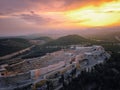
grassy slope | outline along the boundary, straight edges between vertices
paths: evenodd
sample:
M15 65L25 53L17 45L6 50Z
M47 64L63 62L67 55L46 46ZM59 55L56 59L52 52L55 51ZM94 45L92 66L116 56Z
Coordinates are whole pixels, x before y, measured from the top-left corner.
M62 46L67 45L80 44L81 43L89 41L88 40L78 35L67 35L69 36L65 36L57 39L46 44L49 45L59 45L57 46L64 45Z
M28 47L31 46L31 45L28 40L19 38L8 38L4 39L0 39L0 56L3 56L17 51Z
M31 52L28 53L30 54L26 56L23 58L28 58L41 56L47 54L45 53L50 53L61 49L63 45L64 46L66 47L68 45L72 45L84 43L89 41L88 40L80 36L76 35L69 35L67 36L66 36L59 38L55 40L49 41L51 42L45 43L46 44L39 46L35 46L37 47L33 48ZM57 46L59 47L56 47Z
M48 42L53 40L49 37L39 37L32 40L42 40Z

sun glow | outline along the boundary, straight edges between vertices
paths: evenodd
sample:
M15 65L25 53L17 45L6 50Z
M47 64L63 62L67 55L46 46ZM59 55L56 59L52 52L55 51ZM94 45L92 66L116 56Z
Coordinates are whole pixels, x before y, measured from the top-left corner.
M61 32L65 30L83 30L89 28L97 28L120 27L120 0L24 0L24 2L21 0L0 0L0 33L1 35L5 33L14 33L14 32L18 34L21 33L26 33L31 32L29 33L39 32L43 33L44 32L48 32L52 30L60 30Z
M67 12L66 15L69 19L70 20L74 22L78 22L76 24L84 26L105 26L112 25L119 22L120 20L120 2L111 2L111 3L100 5L102 6L97 7L93 6L89 6L81 9L73 10Z

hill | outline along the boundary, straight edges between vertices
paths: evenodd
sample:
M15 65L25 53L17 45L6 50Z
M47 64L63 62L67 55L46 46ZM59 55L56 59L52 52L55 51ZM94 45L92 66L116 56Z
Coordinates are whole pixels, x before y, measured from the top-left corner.
M38 37L32 40L42 40L46 42L52 41L53 39L49 37L43 36L45 37Z
M53 46L58 45L59 46L64 45L62 46L70 45L83 43L88 42L88 40L78 35L66 35L68 36L64 36L52 41L48 43L46 43L46 45L50 45Z
M24 58L31 58L46 55L44 54L49 53L62 49L63 47L63 46L67 48L68 45L72 45L84 43L88 43L86 42L90 41L78 35L67 35L69 36L64 36L59 38L55 40L53 40L49 42L42 45L39 45L33 48L31 52L28 52L30 53L23 57Z
M104 34L93 36L91 38L99 40L110 41L115 42L119 42L120 40L119 41L120 36L120 32L118 33L119 32L116 33Z
M18 38L3 38L5 39L0 39L0 56L2 56L15 52L19 50L21 50L30 46L31 46L31 42L30 44L29 40Z
M97 27L95 28L88 28L84 30L74 30L73 34L74 33L75 33L83 37L90 39L91 37L91 39L95 39L99 41L115 42L119 42L120 40L119 41L118 36L120 39L120 28L119 30L120 27L107 27L105 28L101 27Z

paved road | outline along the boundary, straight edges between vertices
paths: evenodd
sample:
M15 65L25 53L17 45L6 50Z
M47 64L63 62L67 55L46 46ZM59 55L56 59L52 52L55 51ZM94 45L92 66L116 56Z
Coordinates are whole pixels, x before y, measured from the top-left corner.
M0 60L7 59L8 59L15 56L19 54L21 54L33 48L35 45L33 45L29 47L24 49L10 54L0 57Z
M116 40L120 41L120 38L117 36L115 36Z

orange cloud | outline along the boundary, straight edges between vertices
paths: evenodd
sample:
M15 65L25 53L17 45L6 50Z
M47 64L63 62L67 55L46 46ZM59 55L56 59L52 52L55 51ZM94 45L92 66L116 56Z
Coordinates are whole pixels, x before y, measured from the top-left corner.
M89 27L97 27L116 26L116 25L119 26L120 24L120 0L0 0L0 23L2 18L2 23L4 20L7 21L8 18L12 18L9 20L14 23L14 21L15 19L17 24L16 24L15 28L17 31L17 27L20 28L20 26L25 28L30 26L36 28L34 27L45 29L52 29L56 28L69 29ZM14 25L9 26L8 22L4 22L4 28L6 28L5 25L7 25L7 30L11 28L12 30L14 26ZM1 30L1 26L0 24L0 28ZM22 21L23 23L20 22ZM22 25L23 24L25 25Z

